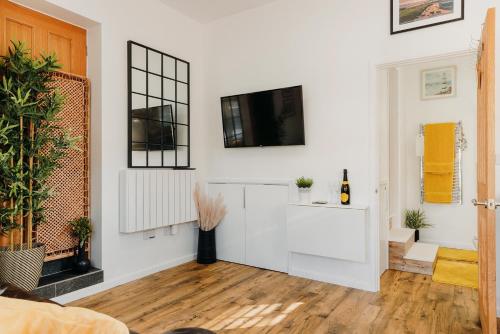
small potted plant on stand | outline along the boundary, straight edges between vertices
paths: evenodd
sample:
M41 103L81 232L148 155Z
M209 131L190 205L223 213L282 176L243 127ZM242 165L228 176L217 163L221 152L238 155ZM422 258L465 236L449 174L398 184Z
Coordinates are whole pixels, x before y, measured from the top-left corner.
M425 228L431 227L433 225L428 223L424 212L419 209L415 210L414 209L412 210L405 210L405 226L408 228L414 229L415 231L415 242L419 241L419 230Z
M197 182L194 192L194 199L198 213L199 218L198 221L199 228L198 245L197 262L201 264L210 264L216 262L216 249L215 228L217 226L227 213L226 208L223 203L223 198L220 193L215 200L201 191L199 184Z
M311 202L311 190L313 183L313 179L309 178L305 178L302 176L296 180L296 184L298 188L299 194L299 202L303 204L310 204Z
M92 233L92 227L90 221L87 217L81 217L70 222L70 226L74 237L78 238L78 244L75 248L74 263L74 271L80 274L83 274L88 272L90 268L90 261L89 261L85 251L85 246Z
M59 165L60 161L79 139L70 137L66 131L57 125L57 117L62 108L63 96L54 88L52 74L59 68L55 55L44 56L34 59L29 51L25 49L22 43L13 43L6 56L0 57L0 283L9 283L28 291L33 290L38 284L45 255L45 246L34 241L35 226L45 221L45 210L44 203L52 194L46 182Z

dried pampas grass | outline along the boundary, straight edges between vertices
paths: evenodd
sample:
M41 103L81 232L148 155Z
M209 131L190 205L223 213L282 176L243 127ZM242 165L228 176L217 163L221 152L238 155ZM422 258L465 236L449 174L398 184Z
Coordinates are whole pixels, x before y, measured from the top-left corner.
M219 193L216 199L211 198L206 194L202 191L200 185L196 182L194 193L193 191L194 201L199 215L198 224L201 230L206 231L210 231L214 229L220 222L223 219L227 212L226 208L223 202L224 201L223 196Z

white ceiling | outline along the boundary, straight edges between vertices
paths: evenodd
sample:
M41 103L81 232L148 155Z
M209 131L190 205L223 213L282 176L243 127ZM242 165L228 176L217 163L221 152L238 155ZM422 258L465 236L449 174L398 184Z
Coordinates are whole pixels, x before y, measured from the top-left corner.
M166 5L202 23L206 23L223 17L232 15L243 11L270 3L277 0L160 0Z

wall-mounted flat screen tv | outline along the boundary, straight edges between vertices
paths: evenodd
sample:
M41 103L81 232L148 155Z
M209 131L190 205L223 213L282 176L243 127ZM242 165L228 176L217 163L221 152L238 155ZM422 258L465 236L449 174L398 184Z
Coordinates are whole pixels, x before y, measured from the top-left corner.
M295 145L305 145L303 104L302 95L302 85L293 87L222 97L221 102L224 137L225 148L240 147L278 146Z

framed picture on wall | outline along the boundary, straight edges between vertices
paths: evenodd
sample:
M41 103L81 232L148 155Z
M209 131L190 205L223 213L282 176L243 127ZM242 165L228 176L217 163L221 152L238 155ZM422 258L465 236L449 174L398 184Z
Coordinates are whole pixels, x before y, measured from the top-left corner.
M395 34L424 28L447 23L462 20L464 19L464 0L391 0L391 34Z
M448 66L450 67L437 68L435 69L423 70L421 74L421 96L423 100L433 99L440 98L451 97L456 95L456 66Z

